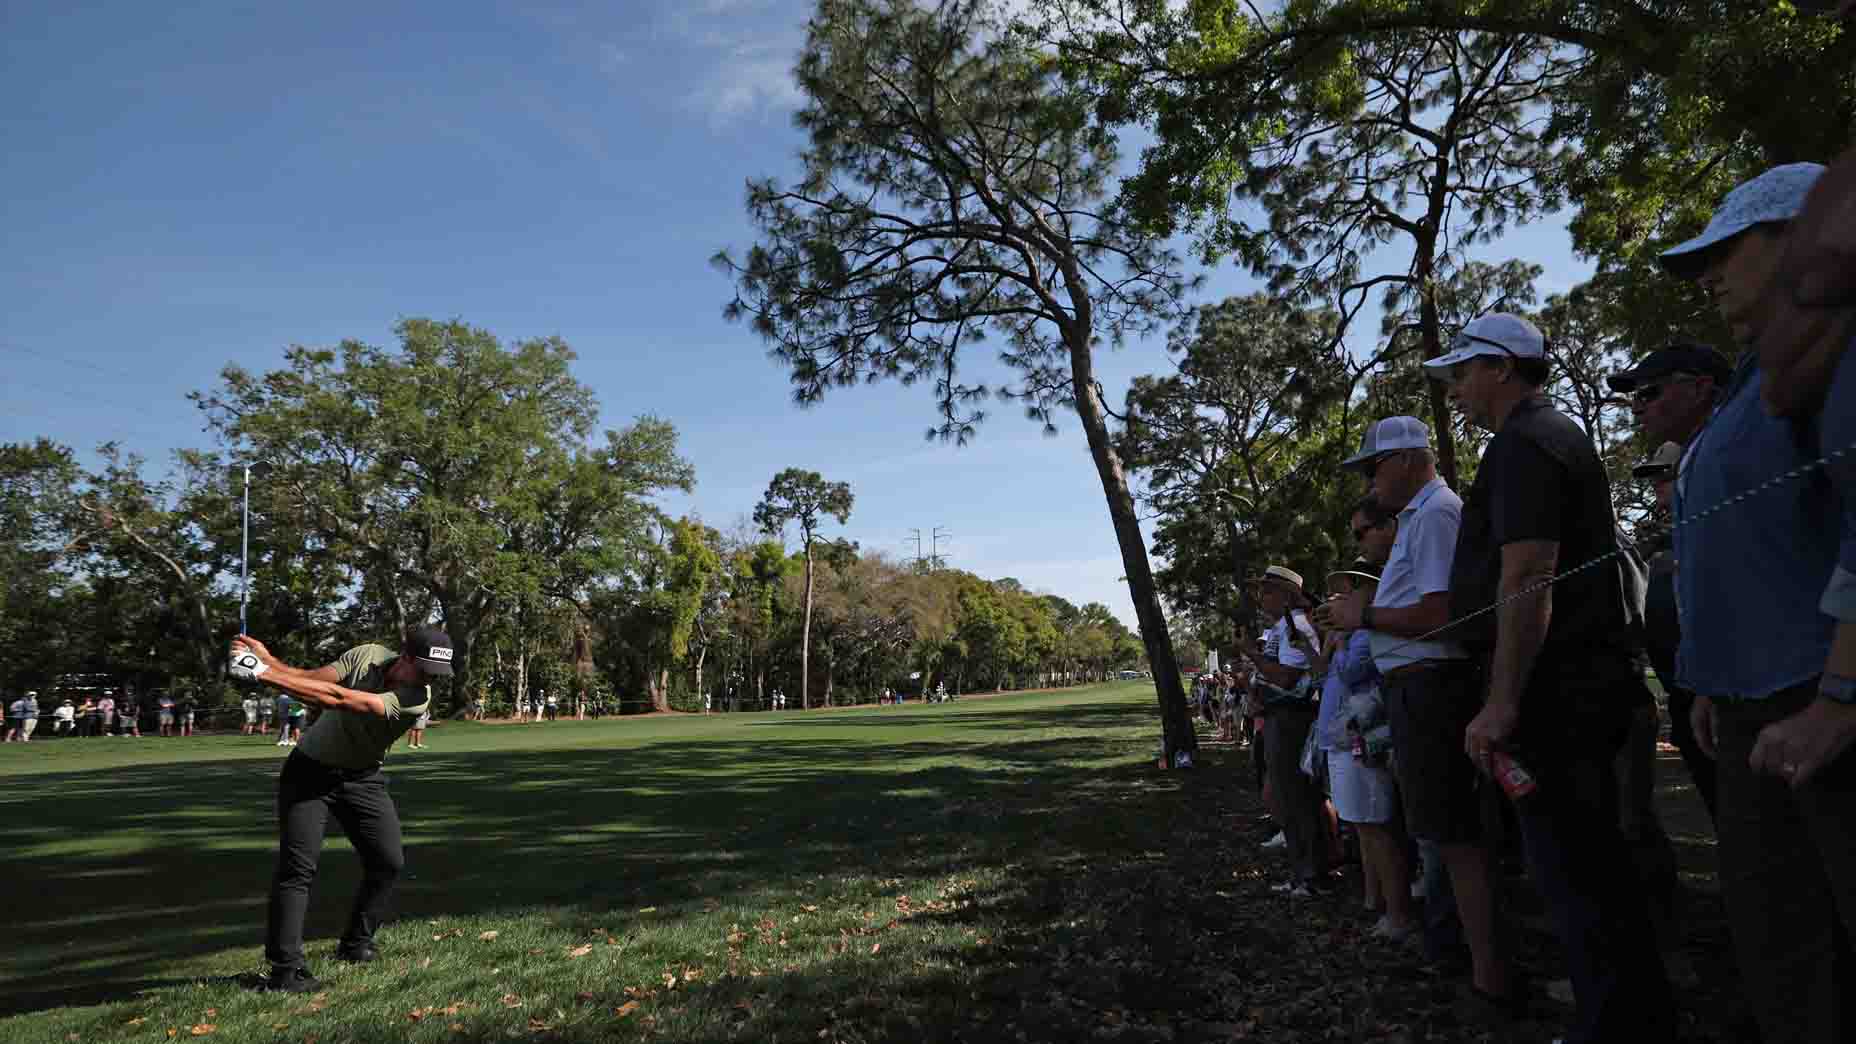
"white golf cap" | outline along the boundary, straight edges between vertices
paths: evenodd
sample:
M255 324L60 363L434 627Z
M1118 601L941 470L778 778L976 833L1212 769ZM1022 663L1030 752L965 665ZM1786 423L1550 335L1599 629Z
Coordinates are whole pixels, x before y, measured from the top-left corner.
M1428 376L1434 379L1442 379L1450 368L1463 361L1480 356L1545 359L1546 355L1546 342L1543 334L1531 321L1510 313L1491 313L1474 319L1453 339L1447 352L1422 364Z
M1709 249L1761 224L1788 222L1802 210L1807 196L1826 169L1822 164L1801 162L1775 167L1736 187L1728 193L1701 234L1663 252L1658 260L1670 274L1685 280L1697 279L1704 270Z
M1340 465L1346 469L1358 469L1380 454L1396 450L1431 448L1428 426L1412 416L1395 416L1383 419L1368 426L1362 440L1359 452L1345 459Z

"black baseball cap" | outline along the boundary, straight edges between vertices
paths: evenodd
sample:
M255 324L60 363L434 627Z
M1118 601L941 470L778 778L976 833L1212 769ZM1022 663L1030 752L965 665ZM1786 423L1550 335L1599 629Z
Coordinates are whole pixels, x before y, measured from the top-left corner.
M1726 357L1712 347L1692 342L1677 342L1652 351L1632 368L1607 377L1607 383L1614 392L1629 394L1640 385L1672 374L1683 373L1711 377L1717 386L1725 386L1731 378L1733 368Z
M435 627L420 627L407 634L402 652L412 655L423 673L428 676L452 676L453 642L445 632Z

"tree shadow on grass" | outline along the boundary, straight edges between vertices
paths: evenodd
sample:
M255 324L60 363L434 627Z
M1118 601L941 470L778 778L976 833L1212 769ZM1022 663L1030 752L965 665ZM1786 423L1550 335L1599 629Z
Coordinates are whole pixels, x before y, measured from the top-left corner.
M1007 821L1014 805L1038 806L1051 790L1083 796L1118 784L1098 766L1125 755L1125 741L1082 737L989 744L771 739L765 742L666 741L638 751L560 750L427 756L394 766L392 788L406 825L408 864L397 904L406 917L493 914L496 910L554 903L594 914L652 904L666 911L778 880L818 875L948 874L1005 858L1024 843L1024 827ZM30 802L32 809L56 808L56 821L4 814L0 841L6 880L40 883L9 923L0 976L9 982L0 1015L122 998L169 981L146 976L151 964L258 943L275 846L271 810L276 764L257 761L165 765L33 777L33 789L56 803ZM359 874L355 858L333 839L326 852L308 927L311 938L336 933ZM1138 710L1091 719L1122 726L1140 721ZM112 853L110 839L125 836L143 842Z
M952 929L898 962L871 952L884 935L861 936L833 956L761 976L719 973L659 994L624 1021L609 1015L633 996L620 981L586 982L574 1002L601 1016L552 1024L539 1004L530 1039L592 1042L645 1034L683 1040L995 1041L1324 1040L1547 1041L1564 1027L1555 1017L1492 1030L1455 1006L1453 980L1423 973L1408 955L1368 940L1354 876L1328 896L1296 903L1270 892L1281 861L1255 847L1263 835L1245 753L1211 744L1195 774L1157 774L1137 756L1143 741L1085 735L993 743L778 736L758 742L667 741L642 750L443 754L397 768L394 787L408 824L410 873L400 904L407 917L524 915L543 905L571 923L628 931L642 905L673 919L719 897L767 893L770 882L788 882L787 897L849 878L985 876L963 905L913 916ZM149 800L131 807L71 780L73 822L92 832L168 830L172 841L137 854L135 862L70 852L7 858L5 870L68 884L71 894L25 911L1 961L11 1013L110 998L175 981L137 978L150 957L210 953L257 941L271 856L268 828L269 773L249 795L252 775L227 764L112 775L114 784ZM311 933L333 933L355 880L354 859L337 844L327 855ZM1707 996L1684 996L1685 1040L1722 1041L1732 992L1710 977ZM465 1011L446 1040L504 1040L515 1012ZM404 1041L407 1025L344 1024L341 1040ZM1537 931L1523 938L1523 962L1551 975L1559 958ZM162 894L185 918L112 902L127 887L129 895ZM1145 707L1088 717L1107 730L1148 720ZM969 933L1009 926L982 946ZM25 839L0 825L0 841Z

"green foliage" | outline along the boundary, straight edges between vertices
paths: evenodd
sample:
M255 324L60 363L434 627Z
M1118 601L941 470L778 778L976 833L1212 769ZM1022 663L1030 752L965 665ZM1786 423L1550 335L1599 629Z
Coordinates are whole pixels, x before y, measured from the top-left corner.
M589 445L597 417L591 392L569 374L573 352L556 337L504 346L489 332L457 322L412 319L399 323L397 352L348 340L336 350L291 348L284 368L261 376L228 367L217 390L193 396L214 429L239 458L267 460L276 468L261 488L264 514L300 528L363 575L391 610L396 629L419 621L408 612L408 596L428 598L459 646L454 685L469 692L475 640L498 616L528 599L557 599L587 605L599 593L624 586L650 552L649 532L662 517L649 498L662 490L690 488L691 467L676 455L674 428L649 416L622 430L606 430L603 445Z

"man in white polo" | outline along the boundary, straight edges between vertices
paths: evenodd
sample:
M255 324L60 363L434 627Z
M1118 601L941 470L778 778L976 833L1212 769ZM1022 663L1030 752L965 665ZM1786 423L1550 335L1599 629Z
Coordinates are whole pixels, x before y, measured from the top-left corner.
M1472 990L1483 999L1504 1008L1518 1000L1508 961L1497 942L1494 873L1489 851L1485 848L1476 768L1463 753L1464 731L1482 707L1482 673L1461 644L1441 637L1418 641L1450 621L1450 581L1464 502L1436 473L1436 459L1426 424L1411 416L1394 416L1369 426L1359 451L1342 465L1365 476L1370 493L1383 510L1398 512L1397 535L1370 606L1360 592L1326 604L1325 616L1334 628L1368 628L1392 728L1398 779L1410 832L1417 839L1437 844L1448 872L1472 961Z

